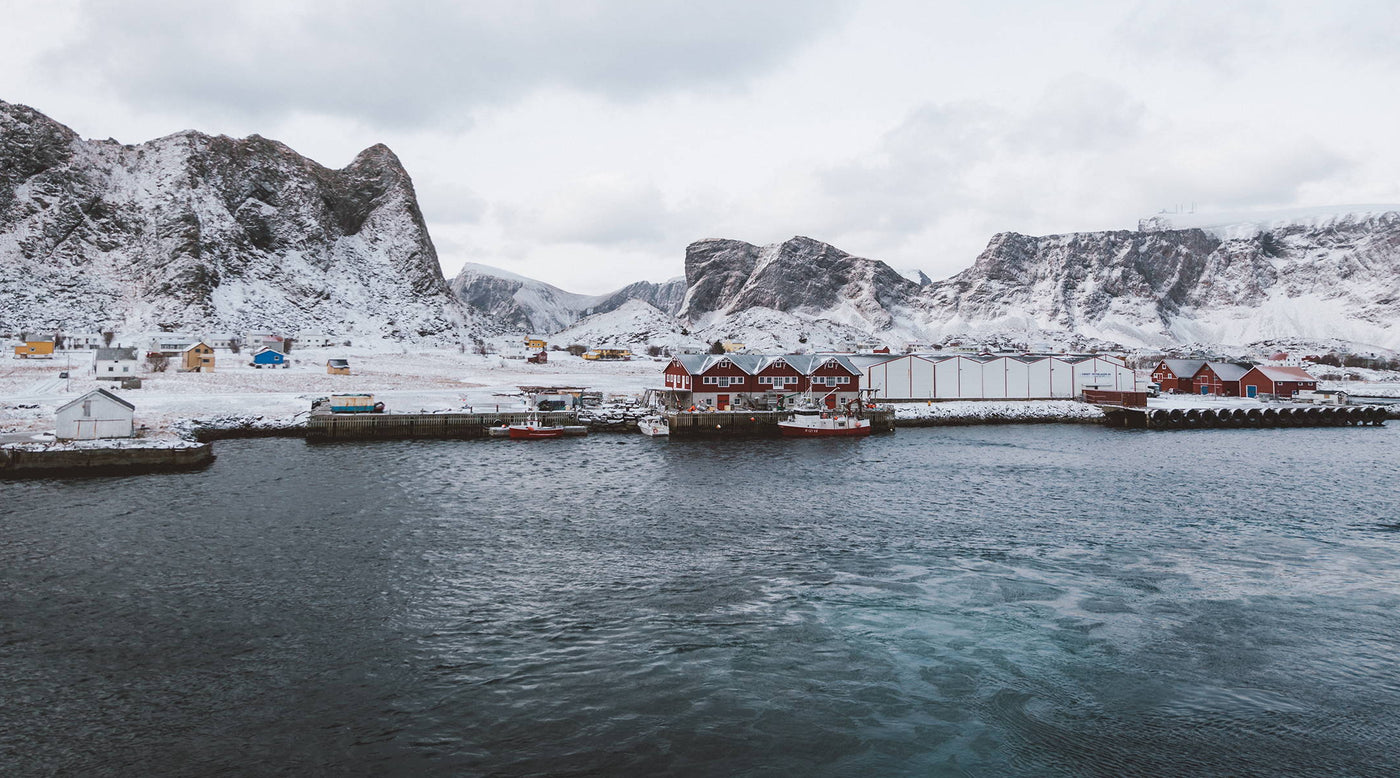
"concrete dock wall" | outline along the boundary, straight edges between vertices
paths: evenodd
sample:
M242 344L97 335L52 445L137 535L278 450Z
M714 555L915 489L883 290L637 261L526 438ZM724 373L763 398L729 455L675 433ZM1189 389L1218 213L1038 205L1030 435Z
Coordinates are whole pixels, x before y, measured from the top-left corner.
M212 463L215 457L209 443L181 447L62 448L32 450L25 448L0 448L0 478L19 478L79 475L118 475L199 469Z
M361 414L315 413L308 419L305 431L307 441L318 442L341 440L435 438L454 439L488 438L488 430L493 427L524 422L533 415L545 422L572 425L578 423L574 412L553 412L534 414L523 412L506 413Z

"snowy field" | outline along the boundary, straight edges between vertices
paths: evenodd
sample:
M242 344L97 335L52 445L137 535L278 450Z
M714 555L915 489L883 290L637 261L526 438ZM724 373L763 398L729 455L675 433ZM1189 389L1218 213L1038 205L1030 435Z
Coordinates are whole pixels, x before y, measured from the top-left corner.
M337 348L294 350L288 368L249 367L250 355L218 351L216 371L212 373L142 372L143 388L121 391L115 382L94 379L90 352L61 353L53 360L0 359L0 433L52 430L55 408L97 387L110 389L136 406L135 424L164 432L181 419L257 418L285 421L308 413L313 399L335 393L371 392L393 412L517 409L522 403L518 388L523 385L580 387L609 394L640 394L645 388L660 386L666 362L643 358L627 362L592 362L561 352L550 353L548 365L532 365L520 360L444 351ZM327 375L324 361L332 357L349 359L353 375ZM71 378L58 378L66 370Z

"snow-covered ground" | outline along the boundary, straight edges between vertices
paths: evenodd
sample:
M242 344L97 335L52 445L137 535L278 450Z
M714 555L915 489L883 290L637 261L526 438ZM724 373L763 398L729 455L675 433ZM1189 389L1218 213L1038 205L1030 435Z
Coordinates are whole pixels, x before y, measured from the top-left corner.
M897 403L893 405L897 422L921 421L935 423L1024 422L1075 420L1091 421L1102 419L1104 414L1098 407L1070 400L994 401L952 401L925 403Z
M308 412L313 399L335 393L369 392L385 403L389 412L443 411L471 407L477 410L514 409L520 406L519 386L575 386L610 394L639 394L647 387L661 386L665 361L642 358L627 362L586 361L563 352L550 352L548 365L535 365L494 355L464 354L454 350L415 350L344 347L332 349L295 349L288 368L250 368L250 355L219 351L214 373L141 373L142 389L120 390L114 382L96 381L91 372L91 353L60 354L55 360L0 360L0 433L53 430L55 408L99 386L113 391L136 406L135 423L157 432L168 431L180 419L226 419L231 417L286 421ZM327 375L324 361L333 357L349 359L352 371L350 376ZM60 371L69 371L70 379L59 379Z
M1319 388L1322 389L1346 391L1351 396L1361 398L1369 397L1390 398L1400 398L1400 382L1352 381L1319 381Z

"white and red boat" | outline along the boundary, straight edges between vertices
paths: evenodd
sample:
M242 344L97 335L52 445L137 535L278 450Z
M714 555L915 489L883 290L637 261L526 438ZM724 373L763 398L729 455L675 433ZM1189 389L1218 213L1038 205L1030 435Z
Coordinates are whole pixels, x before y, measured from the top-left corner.
M809 401L795 409L792 416L786 420L778 422L780 433L786 437L807 437L862 436L869 435L872 430L870 420L862 418L854 413L831 409L823 409Z
M542 439L563 437L565 433L565 426L543 422L538 417L532 416L522 423L508 425L508 436L512 439Z

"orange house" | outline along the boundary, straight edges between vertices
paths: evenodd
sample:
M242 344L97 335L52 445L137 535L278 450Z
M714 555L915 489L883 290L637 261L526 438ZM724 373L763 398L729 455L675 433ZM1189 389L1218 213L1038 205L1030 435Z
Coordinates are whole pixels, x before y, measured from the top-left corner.
M54 353L55 343L51 340L30 340L19 346L14 346L14 353L17 358L52 358Z

